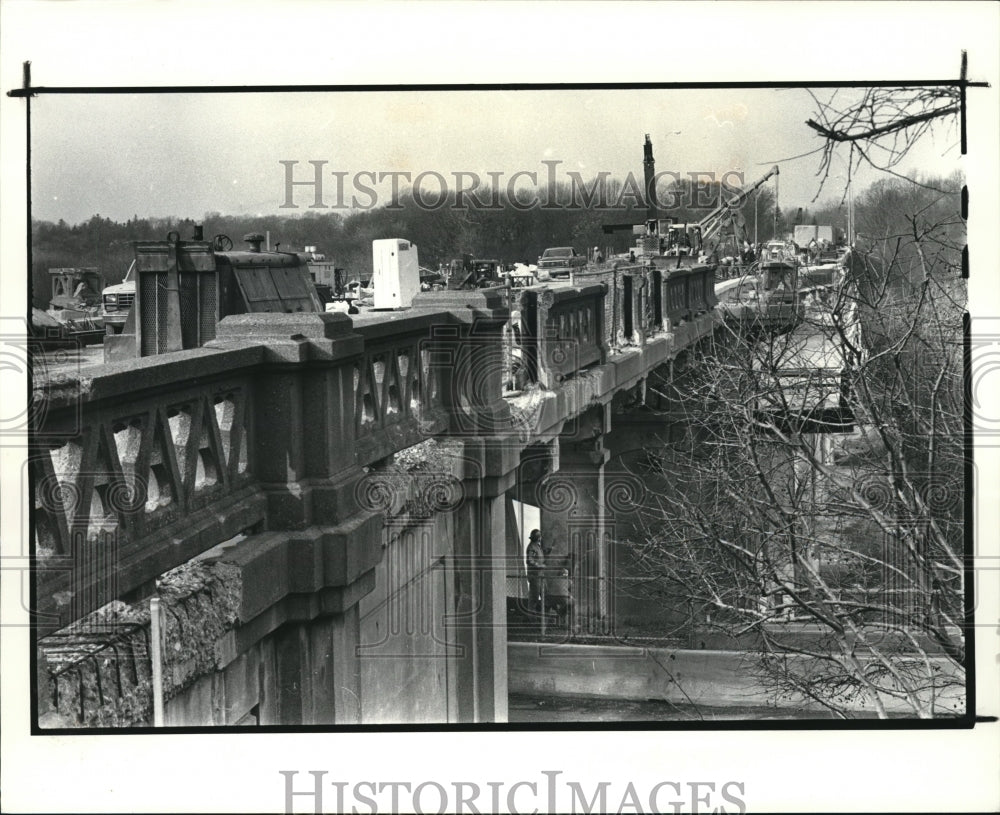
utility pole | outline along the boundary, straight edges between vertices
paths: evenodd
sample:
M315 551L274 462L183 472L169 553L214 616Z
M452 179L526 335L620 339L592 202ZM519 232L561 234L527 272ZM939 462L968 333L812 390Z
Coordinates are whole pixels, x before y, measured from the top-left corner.
M775 197L773 215L773 220L772 239L778 240L777 230L778 204L779 198L778 194L779 186L779 180L777 176L775 179Z
M755 240L755 247L759 244L758 229L758 207L760 191L759 193L759 189L755 196L755 230L754 234Z

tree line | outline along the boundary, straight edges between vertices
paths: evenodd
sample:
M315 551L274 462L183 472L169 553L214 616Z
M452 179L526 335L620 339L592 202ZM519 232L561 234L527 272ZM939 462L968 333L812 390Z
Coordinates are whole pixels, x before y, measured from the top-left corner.
M434 268L466 253L507 263L534 263L547 246L572 245L581 253L592 247L625 253L635 240L628 230L606 235L605 224L642 224L647 213L639 193L623 193L621 180L607 179L605 201L618 202L620 206L601 206L601 201L579 196L568 184L557 185L530 208L512 199L507 190L486 190L479 200L491 202L489 207L456 206L454 193L440 206L429 208L419 205L407 190L384 206L349 213L310 211L260 216L207 213L200 217L132 217L123 223L97 214L79 224L33 220L32 290L34 305L45 309L50 295L49 269L60 267L96 267L109 285L122 280L133 258L132 241L163 239L174 230L184 238L192 237L196 223L202 225L206 240L220 234L228 235L239 250L244 235L253 232L268 235L272 249L296 252L313 245L340 266L365 278L371 273L371 241L389 237L407 238L419 247L421 266ZM820 217L820 224L845 220L836 207L811 213L801 209L781 211L771 190L765 187L750 197L741 210L749 235L763 241L785 234L792 225ZM663 207L659 215L683 222L698 221L737 190L717 181L683 179L664 186L657 196ZM559 206L544 206L545 201L562 202Z

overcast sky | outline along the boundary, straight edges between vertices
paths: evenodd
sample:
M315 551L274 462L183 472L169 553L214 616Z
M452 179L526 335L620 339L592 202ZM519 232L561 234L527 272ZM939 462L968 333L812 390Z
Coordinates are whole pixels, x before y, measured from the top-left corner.
M113 219L169 215L199 218L210 210L230 214L285 214L285 161L297 161L295 180L313 179L312 161L324 161L324 202L339 203L333 171L346 172L344 202L350 205L357 172L439 172L454 189L456 172L497 173L504 184L518 171L536 172L542 185L548 171L542 161L556 161L555 178L565 182L569 171L579 172L585 181L603 171L622 178L631 172L641 179L643 137L650 133L659 170L680 173L741 171L749 184L776 162L814 150L821 141L804 123L816 110L806 90L740 89L642 90L597 90L117 95L41 96L33 102L33 216L39 219L77 223L97 213ZM781 163L779 202L783 209L810 205L818 186L818 155ZM958 162L957 133L942 129L910 162L926 171L949 173ZM314 200L310 189L296 188L293 199L303 213ZM843 191L842 181L824 191L821 200ZM429 177L423 187L433 196L438 184ZM376 190L387 195L391 183L385 180ZM874 178L870 172L859 179L859 187ZM371 197L358 195L359 205L366 206Z

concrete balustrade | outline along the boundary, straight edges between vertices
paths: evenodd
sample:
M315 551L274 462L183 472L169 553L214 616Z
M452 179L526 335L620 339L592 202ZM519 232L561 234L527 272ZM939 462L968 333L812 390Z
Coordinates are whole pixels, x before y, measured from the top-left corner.
M67 381L40 386L46 409L35 434L37 588L44 633L81 620L114 598L137 604L156 590L156 579L197 556L226 570L238 616L212 645L213 672L172 689L169 723L231 724L249 717L259 723L368 723L398 721L503 721L506 717L507 661L506 631L507 495L515 493L523 452L537 444L560 446L555 467L573 483L577 501L564 511L544 508L543 527L553 529L595 590L579 607L587 621L607 615L602 435L609 430L609 402L713 329L711 269L667 270L638 265L609 271L605 280L530 288L521 293L522 351L535 381L530 394L504 399L503 375L512 366L504 334L513 304L505 290L423 293L409 311L350 317L337 314L248 314L224 318L207 346L88 370ZM413 514L414 496L392 493L430 474L453 491L430 501L432 512ZM87 722L47 700L54 723L70 726ZM412 632L399 621L409 613L420 623Z

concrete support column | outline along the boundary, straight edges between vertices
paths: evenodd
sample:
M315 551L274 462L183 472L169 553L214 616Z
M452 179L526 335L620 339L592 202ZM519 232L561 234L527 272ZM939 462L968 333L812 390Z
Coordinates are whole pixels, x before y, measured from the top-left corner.
M481 623L478 628L480 658L477 667L477 680L480 686L479 701L479 721L507 722L507 688L508 682L506 620L506 517L505 497L501 495L480 498L480 523L482 547L482 565L490 564L483 571L480 586Z
M356 651L358 643L358 614L355 606L336 616L319 618L309 622L295 622L286 624L255 646L259 654L255 661L258 689L259 720L261 724L299 725L304 724L357 724L360 720L360 681Z
M353 605L332 620L332 632L333 664L330 679L333 687L334 719L335 724L358 724L361 720L361 696L360 667L357 650L360 639L359 615L357 605Z
M456 713L460 721L505 722L507 717L506 577L508 568L506 514L506 490L512 486L514 472L512 451L501 448L494 451L505 464L494 470L505 471L505 475L464 479L465 501L455 512L454 531L454 550L450 572L454 614L448 638L460 646L455 662L456 692ZM479 439L465 444L465 466L481 473L487 472L485 464L493 459Z
M307 722L304 710L309 680L309 627L303 623L285 624L274 636L274 678L276 697L276 720L284 725L299 725Z
M487 290L423 293L414 297L414 308L449 308L459 321L454 330L436 332L434 342L436 357L449 361L439 369L444 405L449 414L448 447L463 486L463 503L454 510L454 543L448 576L452 585L445 591L454 604L448 638L460 646L455 661L455 708L459 722L503 722L507 721L506 558L506 493L514 484L519 448L510 410L503 398L503 329L510 315L506 295L500 290Z
M598 438L589 442L562 442L560 452L560 470L542 483L540 491L542 545L549 548L547 563L557 563L560 557L569 556L571 583L574 601L574 624L583 630L596 633L606 631L609 616L608 587L610 575L605 505L605 465L609 457Z

